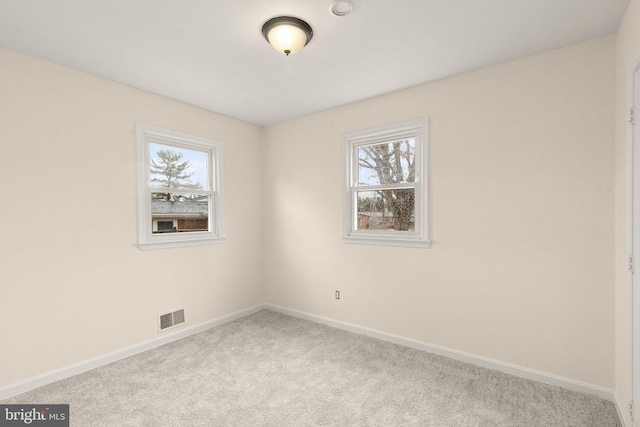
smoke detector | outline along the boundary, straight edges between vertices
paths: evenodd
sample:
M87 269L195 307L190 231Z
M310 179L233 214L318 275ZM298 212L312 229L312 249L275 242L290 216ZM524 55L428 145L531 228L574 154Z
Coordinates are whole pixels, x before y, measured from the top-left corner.
M331 3L329 8L331 13L336 16L341 17L349 15L353 10L353 3L349 0L336 0Z

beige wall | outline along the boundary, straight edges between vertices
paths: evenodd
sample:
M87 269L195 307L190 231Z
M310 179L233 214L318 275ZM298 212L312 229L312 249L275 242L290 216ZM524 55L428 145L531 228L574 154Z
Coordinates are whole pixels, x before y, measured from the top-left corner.
M265 255L265 290L268 303L385 332L606 388L614 388L614 289L613 285L615 37L611 36L420 86L266 128L264 153ZM342 134L422 117L430 117L431 236L435 244L429 249L350 245L341 240L343 171ZM341 290L342 299L334 300L335 289Z
M183 307L192 325L265 302L362 326L615 390L624 402L629 384L624 280L618 275L614 316L614 220L618 228L616 253L620 253L624 211L614 214L614 129L618 129L617 148L625 148L620 123L615 119L615 36L611 36L364 101L264 129L0 48L0 180L4 183L0 206L5 227L1 234L0 335L10 350L0 352L0 387L157 337L156 314ZM435 244L429 249L352 245L342 243L342 133L429 116L430 122L431 236ZM150 251L136 249L136 213L135 126L137 122L224 142L226 243L218 245ZM618 73L634 55L633 33L638 26L638 0L632 0L618 43ZM624 151L616 152L616 207L624 206ZM343 292L340 302L333 299L336 288Z
M630 201L628 195L629 188L628 183L629 170L628 163L630 153L628 149L629 137L629 129L627 121L627 111L630 105L631 70L640 60L640 0L631 0L617 34L617 50L616 65L617 75L615 128L616 132L615 147L616 181L615 202L616 212L615 216L616 224L616 261L615 265L616 289L615 311L616 343L615 348L616 356L615 375L617 400L625 408L632 399L631 340L631 296L630 277L625 260L629 253L628 205ZM631 425L626 409L623 414L626 418L627 425Z
M193 325L261 303L261 187L261 128L4 49L0 49L0 180L3 184L0 207L3 229L0 235L0 348L0 387L158 337L157 314L184 307L188 323ZM227 242L217 245L140 252L136 245L136 150L135 127L137 122L220 141L224 144L225 213Z

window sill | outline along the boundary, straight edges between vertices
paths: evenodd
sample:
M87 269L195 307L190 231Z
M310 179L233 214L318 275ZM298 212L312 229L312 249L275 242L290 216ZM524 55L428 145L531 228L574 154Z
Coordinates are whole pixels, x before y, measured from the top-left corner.
M226 239L223 237L217 237L215 238L198 239L175 241L166 241L150 242L140 243L137 245L140 250L149 250L162 249L184 247L196 246L222 243Z
M350 244L362 244L386 246L416 247L427 248L431 247L431 240L405 239L373 237L357 236L343 236L343 242Z

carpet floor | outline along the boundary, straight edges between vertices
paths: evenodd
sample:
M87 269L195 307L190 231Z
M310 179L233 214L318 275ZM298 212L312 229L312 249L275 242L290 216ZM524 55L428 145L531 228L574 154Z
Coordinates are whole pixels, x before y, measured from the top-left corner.
M468 426L551 427L555 426L606 427L621 426L613 403L596 397L528 380L394 344L269 311L264 310L251 315L125 359L27 392L2 402L32 404L70 403L70 426L82 427L148 426L152 427L243 426L419 426L446 427Z

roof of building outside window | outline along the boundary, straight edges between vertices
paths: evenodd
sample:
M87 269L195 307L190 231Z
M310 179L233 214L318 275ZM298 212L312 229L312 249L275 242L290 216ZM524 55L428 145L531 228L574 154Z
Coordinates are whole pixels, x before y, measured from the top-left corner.
M208 201L205 199L194 200L186 199L184 200L169 201L167 200L152 200L152 216L193 216L206 217L208 213Z

